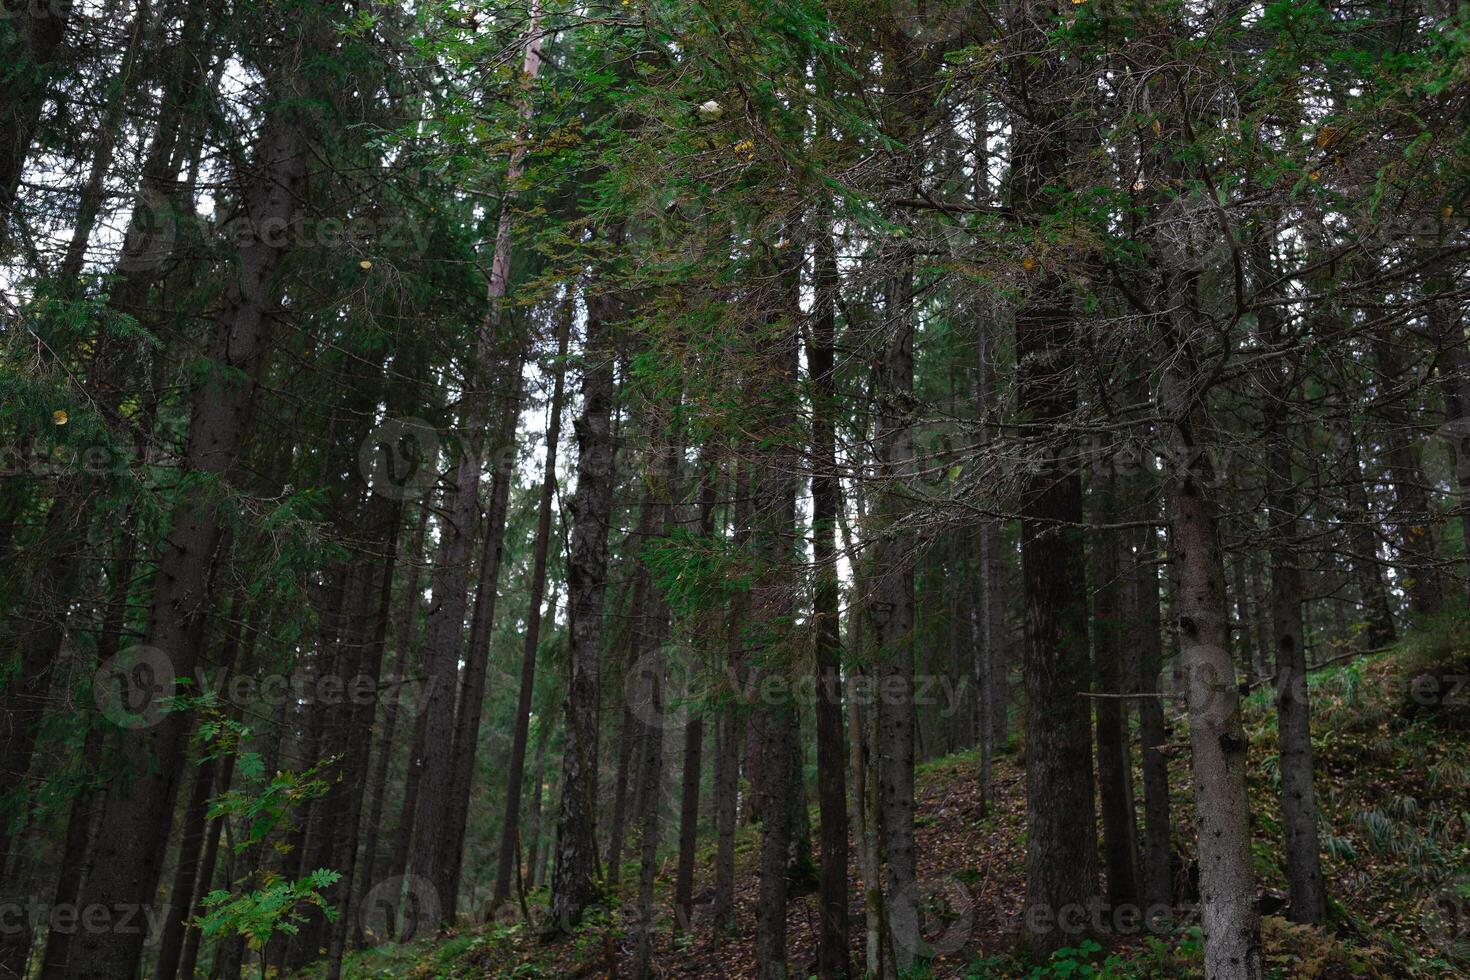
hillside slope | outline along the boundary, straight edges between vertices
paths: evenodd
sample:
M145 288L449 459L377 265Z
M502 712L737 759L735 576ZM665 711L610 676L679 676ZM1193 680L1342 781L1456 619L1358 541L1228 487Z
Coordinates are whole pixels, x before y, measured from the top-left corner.
M1332 899L1332 926L1321 934L1280 919L1284 895L1276 777L1274 720L1269 692L1257 689L1246 701L1258 879L1270 970L1281 977L1377 977L1470 975L1470 686L1470 663L1460 642L1440 634L1418 638L1393 652L1331 665L1312 674L1318 790L1322 805L1324 861ZM1181 824L1191 813L1185 722L1173 715L1170 730L1177 896L1184 913L1171 925L1149 930L1125 914L1100 913L1094 920L1114 926L1108 935L1084 936L1045 967L1030 962L1019 939L1024 889L1024 775L1016 746L996 761L996 808L982 817L973 757L961 754L929 763L919 772L917 829L926 938L935 950L928 974L937 977L1199 977L1199 933L1191 915L1191 834ZM590 920L572 939L544 946L521 922L476 925L423 942L364 951L350 961L346 975L438 978L626 976L631 947L615 906ZM757 838L754 828L742 828L737 851L737 932L718 938L697 915L693 935L675 938L667 918L658 930L656 970L665 977L752 977ZM789 942L794 976L804 976L815 959L815 895L805 895L791 902ZM861 963L864 916L856 877L852 881L853 961ZM672 888L672 860L660 876L660 888ZM545 895L527 896L533 911Z

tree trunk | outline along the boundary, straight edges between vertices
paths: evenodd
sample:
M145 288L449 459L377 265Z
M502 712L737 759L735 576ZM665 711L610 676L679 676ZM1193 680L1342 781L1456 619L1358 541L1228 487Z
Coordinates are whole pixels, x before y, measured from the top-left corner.
M265 357L277 295L276 276L287 242L252 235L240 242L237 271L226 287L212 359L217 373L195 393L183 469L207 478L183 491L159 555L146 641L175 677L192 675L199 647L200 615L208 573L220 537L219 500L207 487L209 478L230 478L248 428L253 391ZM94 870L83 893L83 905L140 907L151 900L168 831L187 722L185 713L166 713L156 725L123 732L121 777L109 792ZM256 163L258 177L247 191L245 207L251 229L290 226L305 178L306 140L302 122L278 106L267 118ZM143 937L142 932L98 931L77 936L67 974L79 980L129 980L138 969Z
M1346 471L1344 482L1346 496L1342 518L1353 553L1352 560L1365 619L1364 641L1369 650L1392 644L1396 638L1396 629L1379 558L1379 542L1373 514L1364 485L1361 447L1351 419L1342 407L1334 423L1334 440L1339 450L1339 458Z
M363 854L367 882L385 880L378 854L389 769L395 748L394 735L401 703L404 697L407 672L411 669L419 639L415 619L421 601L419 585L423 563L423 548L431 507L421 506L407 553L408 574L404 585L401 610L393 631L396 653L396 665L389 684L380 688L387 696L387 706L370 788L370 807L367 836ZM354 916L354 945L361 946L365 943L360 916Z
M539 886L541 857L544 852L542 837L542 818L545 772L545 754L551 731L551 727L546 718L542 718L537 727L536 751L534 756L532 782L532 796L530 804L530 818L527 839L528 858L527 865L528 891ZM549 609L555 610L556 598L554 594Z
M545 467L538 507L518 699L512 724L512 742L508 768L506 801L491 903L497 908L509 897L510 877L519 835L519 821L525 760L546 579L546 568L550 544L553 496L556 488L556 456L559 443L567 345L573 312L570 292L557 318L557 346L553 390L545 438Z
M435 568L434 605L428 620L428 672L432 683L412 855L413 872L439 890L440 912L454 909L455 899L448 892L456 861L448 856L463 844L454 838L454 791L456 690L463 637L467 589L465 583L477 514L482 460L478 457L491 410L482 370L495 359L510 273L514 189L524 173L527 140L518 138L511 152L505 177L506 194L502 196L488 292L490 312L478 331L475 353L470 363L464 420L467 440L447 502L445 565ZM520 79L528 86L539 72L542 34L539 28L539 8L533 3ZM532 108L529 97L522 97L518 110L522 126L529 122ZM427 906L422 906L414 913L416 926Z
M628 808L630 779L635 753L641 752L641 728L632 698L624 691L619 732L618 755L606 858L606 884L615 890L621 879L622 853L629 814ZM647 630L650 584L646 569L635 563L633 572L634 580L626 629L623 638L626 651L624 662L625 678L647 654ZM650 492L645 494L640 507L639 520L634 532L634 541L646 542L653 532L656 513L656 501ZM636 795L640 783L634 778L632 784ZM635 798L633 812L638 812Z
M465 839L490 655L490 642L498 601L498 577L504 554L504 539L511 489L516 477L513 456L523 393L523 362L517 356L510 365L509 392L495 439L497 463L493 473L489 507L487 511L465 669L455 717L453 752L456 762L451 771L449 825L442 837L445 849L441 857L442 879L437 886L446 922L455 920L462 875Z
M1113 908L1138 905L1139 896L1137 833L1126 698L1105 696L1096 700L1097 773L1101 810L1108 904ZM1101 694L1125 695L1132 692L1132 680L1125 684L1124 656L1125 622L1121 598L1123 569L1119 554L1123 541L1118 531L1098 530L1093 541L1093 646L1097 688ZM1115 476L1098 473L1093 486L1095 523L1106 526L1113 523L1118 509L1115 500Z
M1212 980L1261 980L1264 972L1250 848L1250 816L1245 777L1248 745L1240 717L1237 678L1230 651L1229 621L1216 503L1207 495L1215 476L1203 434L1210 431L1194 375L1184 373L1187 368L1199 372L1200 357L1193 349L1197 284L1193 277L1166 264L1162 266L1165 306L1169 311L1168 364L1158 395L1160 415L1166 425L1168 455L1165 494L1171 527L1170 552L1179 580L1173 603L1186 679L1194 778L1206 976Z
M611 331L619 306L613 296L584 292L587 311L582 384L582 415L574 427L579 449L576 487L569 508L572 521L567 558L570 640L562 785L551 887L551 929L569 933L597 896L596 870L595 809L598 793L598 735L600 720L599 693L609 530L613 483L613 448L610 423L614 391Z
M1057 432L1077 410L1076 346L1069 289L1047 258L1034 259L1026 296L1015 318L1018 402L1016 412L1022 423L1043 433L1031 448L1020 494L1022 588L1025 611L1025 740L1027 815L1027 924L1034 950L1042 960L1059 947L1076 945L1076 925L1057 925L1068 909L1086 908L1097 894L1098 864L1092 752L1092 722L1089 701L1090 676L1081 483L1073 461L1074 447L1055 442ZM1019 59L1009 71L1006 87L1031 108L1016 119L1011 181L1014 206L1038 229L1050 216L1049 188L1065 184L1075 120L1069 103L1070 65L1055 57ZM1052 6L1034 2L1020 7L1013 42L1040 41L1052 23Z
M913 351L914 329L912 254L905 252L901 268L886 285L886 313L889 323L876 397L878 421L874 438L878 449L879 500L875 515L875 540L868 579L872 596L869 620L880 695L876 707L880 838L888 872L885 902L895 957L899 970L909 970L916 957L926 955L920 939L914 834L915 717L913 699L914 639L913 535L899 530L907 506L904 478L912 473L915 445L906 405L913 393Z
M1371 345L1383 385L1388 391L1388 401L1382 409L1388 471L1394 487L1395 505L1393 519L1397 534L1404 587L1415 616L1433 616L1442 611L1444 604L1443 577L1436 563L1436 545L1433 524L1438 518L1432 509L1411 435L1410 423L1400 403L1404 395L1399 385L1417 386L1417 378L1402 379L1404 373L1395 339L1381 329L1371 335Z
M1091 717L1086 696L1090 676L1081 521L1080 481L1076 472L1067 472L1067 450L1045 446L1037 450L1044 458L1024 480L1021 553L1026 617L1027 906L1055 918L1070 908L1085 908L1097 892L1097 846L1092 767ZM1034 423L1060 421L1075 407L1075 385L1066 348L1072 343L1066 309L1026 309L1017 318L1019 356L1024 366L1020 382L1021 413ZM1076 943L1062 928L1037 928L1032 937L1038 954Z
M675 929L682 931L692 931L692 897L698 827L700 787L702 779L703 745L705 737L703 712L696 711L690 713L684 729L684 750L682 770L678 862L675 881ZM710 540L714 530L718 467L712 447L706 446L701 455L702 476L698 518L698 533L703 540ZM706 622L699 631L701 657L709 657L713 649L711 632Z
M813 560L816 579L812 602L816 691L815 714L820 821L819 921L817 973L824 980L847 976L850 968L847 877L848 871L848 826L846 808L845 734L843 728L837 530L840 491L835 442L836 393L834 343L839 282L835 246L830 234L823 234L817 240L816 272L817 308L806 358L813 388L811 469Z
M1144 798L1144 836L1142 878L1143 897L1146 910L1164 909L1166 916L1173 903L1173 882L1171 848L1171 822L1167 757L1164 752L1168 739L1160 690L1160 676L1162 669L1162 631L1156 530L1150 525L1140 532L1134 567L1134 645L1138 652L1138 678L1139 730Z
M392 586L397 560L403 513L402 503L374 497L364 509L362 522L375 532L371 538L381 543L380 571L370 565L363 569L363 600L360 605L360 627L351 634L359 647L354 658L354 684L359 677L374 692L382 690L380 681L392 606ZM341 806L337 823L331 829L331 866L342 875L327 898L349 904L358 874L358 855L372 731L376 710L376 697L364 703L351 703L345 713L345 740L340 771ZM350 925L349 915L342 915L325 925L328 957L327 980L340 980Z

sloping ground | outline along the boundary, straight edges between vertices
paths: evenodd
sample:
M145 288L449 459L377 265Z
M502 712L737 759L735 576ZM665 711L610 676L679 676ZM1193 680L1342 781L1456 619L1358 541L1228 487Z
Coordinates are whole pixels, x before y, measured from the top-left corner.
M1331 926L1322 932L1290 925L1279 917L1284 896L1273 718L1269 692L1254 691L1244 707L1251 738L1251 789L1256 817L1255 851L1270 975L1284 977L1470 976L1470 687L1470 663L1461 644L1443 632L1415 641L1392 654L1331 667L1312 676L1325 868L1333 901ZM996 762L996 807L982 818L973 757L960 755L930 763L919 772L917 832L926 939L936 953L925 974L936 977L1200 977L1199 931L1187 914L1170 928L1082 940L1043 967L1029 961L1019 941L1024 879L1024 782L1020 759L1011 753ZM348 977L529 977L627 976L632 949L623 918L615 908L593 918L571 939L545 946L521 923L483 925L407 947L391 946L359 954L348 965ZM718 938L697 915L693 936L674 937L668 921L661 922L656 945L656 975L668 977L753 977L757 836L745 828L737 850L738 931ZM1190 901L1190 834L1179 824L1192 814L1184 722L1176 717L1171 726L1177 877L1182 901ZM815 959L816 898L808 894L792 901L788 927L794 977L808 976ZM863 915L854 854L851 893L854 962L862 963ZM660 875L660 888L672 888L672 860Z

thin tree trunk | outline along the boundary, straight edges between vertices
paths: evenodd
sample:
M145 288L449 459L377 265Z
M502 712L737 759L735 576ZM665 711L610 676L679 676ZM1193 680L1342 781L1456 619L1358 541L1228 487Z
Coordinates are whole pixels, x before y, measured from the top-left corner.
M373 692L381 689L380 681L392 607L392 586L397 560L403 513L402 503L374 497L364 509L363 522L375 531L373 538L382 544L381 572L370 566L363 571L362 627L353 634L360 648L355 658L354 680L360 678ZM339 784L345 797L337 825L332 828L332 867L342 875L328 898L346 902L352 897L358 872L362 814L376 699L369 699L367 703L351 703L346 714L346 736ZM327 925L327 980L340 980L350 924L347 916L340 916Z
M1398 400L1404 396L1397 388L1400 384L1417 385L1417 379L1402 380L1404 372L1395 339L1381 329L1372 334L1371 345L1383 385L1388 388L1390 401L1383 408L1384 432L1388 470L1394 487L1395 505L1393 519L1398 538L1402 574L1412 610L1416 616L1433 616L1442 611L1444 604L1442 576L1436 562L1436 538L1433 526L1436 517L1431 508L1425 483L1410 434L1410 423Z
M1198 371L1199 358L1192 347L1197 284L1192 276L1163 265L1164 305L1169 311L1169 365L1158 394L1160 414L1166 423L1170 456L1165 488L1171 528L1170 551L1179 581L1173 604L1186 678L1195 792L1206 977L1212 980L1261 980L1263 973L1261 938L1250 849L1250 816L1245 777L1248 743L1241 723L1236 673L1230 651L1229 622L1217 506L1208 495L1215 473L1202 435L1210 430L1192 377L1183 374L1187 367Z
M547 719L543 718L538 725L532 777L532 798L530 804L530 817L527 843L528 847L527 875L529 879L529 887L533 889L539 886L539 870L544 849L542 839L542 818L545 772L545 757L551 729ZM554 594L549 608L555 610L556 598Z
M438 888L446 921L453 921L457 910L463 863L465 838L490 654L490 642L498 601L498 577L504 554L504 536L508 516L510 491L517 474L509 461L514 449L523 393L523 363L517 356L510 367L509 395L495 441L498 448L494 458L508 460L504 465L498 463L492 476L491 500L487 512L466 663L455 719L454 755L456 762L451 772L449 826L442 837L446 850L441 856L444 877Z
M636 797L640 783L635 777L630 781L635 754L641 753L641 726L631 698L624 697L619 733L618 754L606 859L606 880L609 888L616 888L621 879L622 853L629 815L629 786L633 786ZM641 564L635 564L633 589L624 639L627 653L624 662L624 671L632 671L647 654L647 629L650 586L648 573ZM657 513L657 502L651 493L646 493L641 503L639 519L634 532L635 547L641 547L652 535ZM639 811L635 798L632 813Z
M704 731L704 714L696 710L690 713L684 729L684 749L682 769L678 859L675 881L675 928L681 931L692 931L692 897L698 827L700 785L702 780ZM701 485L698 518L698 532L702 540L710 540L714 530L718 470L713 449L707 445L701 455ZM707 654L712 650L711 633L707 623L700 629L701 653Z
M1106 696L1096 702L1097 773L1101 810L1108 904L1113 908L1138 905L1139 896L1137 833L1128 732L1127 699ZM1119 554L1123 539L1117 531L1102 530L1093 542L1093 646L1098 691L1107 694L1127 694L1132 688L1131 679L1125 687L1124 653L1125 627L1121 597L1123 569ZM1115 476L1099 473L1093 487L1095 523L1106 526L1116 517Z
M1167 739L1163 702L1159 696L1162 665L1162 630L1156 530L1150 526L1140 531L1134 567L1134 645L1138 652L1138 692L1144 696L1139 699L1139 736L1144 798L1144 834L1142 876L1143 898L1146 910L1171 909L1173 901L1173 886L1168 765L1165 750Z
M574 427L579 449L576 486L569 508L572 522L567 559L570 637L562 786L552 878L550 928L569 933L596 897L596 861L595 808L598 795L598 736L600 720L599 690L613 477L611 418L614 389L611 331L620 306L614 297L589 291L584 293L587 310L582 383L582 415Z
M405 693L404 685L407 672L411 669L419 638L415 621L420 601L419 585L423 564L423 548L431 507L421 506L407 553L408 574L404 586L401 610L393 631L396 650L396 666L389 684L379 688L387 694L387 706L370 788L370 811L363 859L368 883L383 880L378 852L389 769L395 747L394 735L401 703ZM360 947L365 941L360 917L354 917L354 943Z
M414 873L434 885L440 893L441 911L454 908L454 898L448 894L453 861L447 856L463 843L453 839L454 788L456 683L463 638L466 595L465 581L477 514L482 461L478 458L490 411L484 377L476 378L494 358L509 284L513 225L513 191L524 172L528 141L519 137L511 151L505 178L506 194L502 197L488 291L490 312L478 331L463 422L469 437L448 500L446 565L436 569L434 591L436 607L431 611L428 624L428 670L432 683L425 739L425 752L414 831L412 866ZM539 29L539 8L533 3L520 76L521 84L530 85L540 69L542 33ZM523 127L530 121L532 106L529 97L522 97L517 111ZM429 910L426 905L414 913L416 919Z
M1364 482L1361 447L1351 418L1343 411L1334 423L1334 438L1340 449L1341 462L1347 470L1344 481L1346 496L1344 522L1354 555L1352 560L1365 619L1364 642L1369 650L1392 644L1396 638L1396 629L1379 558L1379 541Z
M818 308L813 321L807 357L813 389L812 457L811 466L813 553L816 582L813 597L814 668L816 675L815 715L820 819L820 886L817 973L824 980L847 975L850 969L847 878L848 870L848 826L846 808L845 738L842 713L841 644L839 628L839 586L837 564L837 519L841 501L835 442L836 391L834 346L837 296L839 284L835 245L828 232L817 238L816 283Z
M545 466L538 507L518 698L512 723L512 741L508 767L506 800L491 904L497 907L509 897L510 874L519 828L523 778L546 580L546 569L551 537L552 504L556 486L556 457L559 443L567 345L573 312L569 293L557 318L557 346L553 390L545 438Z

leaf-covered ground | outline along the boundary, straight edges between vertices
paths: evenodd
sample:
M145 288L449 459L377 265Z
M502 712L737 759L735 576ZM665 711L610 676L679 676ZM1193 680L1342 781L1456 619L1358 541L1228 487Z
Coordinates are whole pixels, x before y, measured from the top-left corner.
M1470 722L1470 685L1461 684L1453 704L1408 706L1443 695L1470 666L1459 641L1435 633L1387 655L1345 662L1312 674L1312 686L1325 867L1332 897L1332 924L1323 932L1289 924L1280 916L1284 899L1273 708L1268 691L1257 690L1245 702L1246 725L1252 737L1250 783L1255 815L1255 846L1269 975L1283 977L1470 976ZM1043 966L1032 962L1020 941L1025 859L1024 779L1019 747L1012 746L997 760L994 809L983 817L974 757L958 754L923 766L918 777L917 835L925 936L935 954L920 977L1200 977L1199 931L1186 911L1171 927L1084 938ZM347 966L350 977L390 976L430 978L627 976L632 949L625 918L615 904L591 918L575 937L545 945L520 921L475 925L413 945L385 947L357 954ZM692 933L676 937L667 918L657 928L656 972L665 977L737 978L755 976L753 950L758 839L754 828L743 828L737 850L737 931L717 937L698 913ZM1176 715L1170 726L1177 882L1182 902L1190 901L1191 861L1187 821L1192 817L1185 724ZM816 897L809 893L791 901L788 926L794 976L808 976L815 959ZM850 885L854 963L862 963L863 913L854 852ZM674 872L670 856L659 877L665 908ZM695 894L709 887L706 852ZM1436 666L1441 680L1413 682Z

